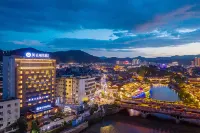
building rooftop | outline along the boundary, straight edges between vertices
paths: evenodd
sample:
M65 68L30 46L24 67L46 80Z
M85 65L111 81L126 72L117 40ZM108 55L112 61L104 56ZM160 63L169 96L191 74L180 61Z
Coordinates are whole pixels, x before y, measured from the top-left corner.
M4 102L8 101L17 100L19 98L10 98L8 99L1 99L0 102Z

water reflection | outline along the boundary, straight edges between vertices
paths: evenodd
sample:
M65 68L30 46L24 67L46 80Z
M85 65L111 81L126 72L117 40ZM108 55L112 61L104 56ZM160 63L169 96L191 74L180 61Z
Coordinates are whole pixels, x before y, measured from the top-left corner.
M105 119L98 123L93 125L83 132L81 133L199 133L200 129L199 127L197 127L189 125L179 124L175 124L175 122L166 120L158 119L154 117L149 117L146 119L139 117L135 116L131 117L126 115L120 114L118 114L114 116L109 116L105 118Z
M168 101L180 101L180 99L177 92L172 89L171 89L167 86L154 86L152 87L151 88L151 98L154 99Z

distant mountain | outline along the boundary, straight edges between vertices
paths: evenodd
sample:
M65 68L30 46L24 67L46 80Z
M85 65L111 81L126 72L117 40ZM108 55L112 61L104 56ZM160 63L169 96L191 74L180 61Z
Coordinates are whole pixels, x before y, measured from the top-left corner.
M18 49L10 51L6 51L0 50L0 61L2 61L3 54L4 55L10 53L10 54L24 56L24 55L26 52L45 53L49 53L51 58L53 58L57 60L57 62L63 62L61 63L69 62L88 63L100 62L117 63L115 62L119 60L123 61L127 60L128 61L132 61L132 59L136 58L141 60L142 61L152 62L161 63L170 63L174 61L178 61L181 64L191 64L191 61L194 60L195 57L200 57L200 55L190 55L176 56L166 57L148 58L142 57L140 56L132 58L127 57L125 58L109 57L111 58L103 57L97 57L89 54L80 50L59 51L55 52L48 52L42 51L32 48L20 48L22 49Z
M80 50L71 50L69 51L62 51L54 52L50 53L52 58L56 59L59 62L72 62L87 63L100 62L102 61L99 57L93 56L87 53Z
M8 51L4 52L4 56L5 54L9 55L12 54L10 55L15 55L24 56L26 52L43 53L49 53L51 58L53 58L57 60L57 62L64 62L62 63L69 62L73 62L86 63L101 62L102 60L98 57L93 56L87 53L80 50L61 51L53 52L48 52L42 51L32 48L20 48L22 49L11 50L13 51ZM0 50L0 61L2 61L3 54L3 50L1 55L1 51Z

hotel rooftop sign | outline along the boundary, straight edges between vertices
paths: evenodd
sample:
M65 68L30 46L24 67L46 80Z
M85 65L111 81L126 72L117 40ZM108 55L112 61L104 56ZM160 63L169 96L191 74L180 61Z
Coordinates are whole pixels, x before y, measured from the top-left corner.
M45 53L37 53L27 52L26 54L25 52L25 57L30 58L49 58L49 54Z

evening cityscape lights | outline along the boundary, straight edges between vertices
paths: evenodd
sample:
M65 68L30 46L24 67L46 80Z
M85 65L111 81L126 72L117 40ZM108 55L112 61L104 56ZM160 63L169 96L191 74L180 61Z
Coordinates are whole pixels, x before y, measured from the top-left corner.
M0 0L0 133L200 133L200 24L200 0L102 0Z

